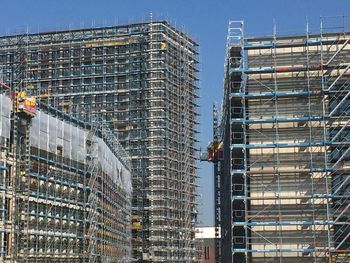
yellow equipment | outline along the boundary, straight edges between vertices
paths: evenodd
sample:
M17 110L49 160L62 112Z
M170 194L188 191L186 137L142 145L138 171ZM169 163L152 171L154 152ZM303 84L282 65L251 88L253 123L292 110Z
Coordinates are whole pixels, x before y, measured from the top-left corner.
M35 97L30 96L26 96L26 93L23 91L17 93L17 112L21 112L33 117L34 116L36 115L36 111L37 109L36 105L36 101Z
M141 218L138 216L133 216L132 219L132 230L140 230L141 228Z

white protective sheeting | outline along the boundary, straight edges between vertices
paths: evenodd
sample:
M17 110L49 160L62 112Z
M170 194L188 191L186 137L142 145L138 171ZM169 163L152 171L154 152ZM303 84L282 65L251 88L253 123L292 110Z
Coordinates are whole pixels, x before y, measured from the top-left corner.
M107 174L112 176L113 181L117 183L118 185L122 185L125 190L130 193L132 188L131 181L131 175L129 170L116 158L114 154L101 138L97 138L98 146L98 160L101 166L101 169Z
M63 156L70 159L85 163L87 154L86 141L88 135L88 131L73 124L66 122L40 111L38 111L36 116L33 118L30 130L30 139L31 145L42 150L57 154L58 149L62 150ZM94 137L98 144L98 156L99 168L107 174L119 185L129 193L132 191L130 168L124 166L105 143L102 138Z
M56 154L58 149L63 149L63 156L80 162L85 162L86 156L86 146L85 142L87 134L85 130L47 114L41 111L38 111L36 116L33 118L32 123L30 129L30 139L31 145L40 149Z
M0 137L10 138L10 116L12 107L12 103L9 97L8 97L4 95L0 94Z

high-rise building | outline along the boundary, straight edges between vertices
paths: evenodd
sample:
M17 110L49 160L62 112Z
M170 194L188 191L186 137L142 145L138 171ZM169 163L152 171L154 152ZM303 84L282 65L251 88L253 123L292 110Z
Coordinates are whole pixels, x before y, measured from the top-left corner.
M280 36L275 33L272 37L245 38L243 32L243 22L230 22L225 70L224 95L221 117L221 122L218 127L220 136L214 144L216 148L210 149L215 155L211 158L219 165L215 170L217 198L216 211L219 216L217 223L221 228L220 257L222 262L249 263L266 262L304 262L348 262L350 258L350 74L350 34L346 31L330 25L324 20L320 32L311 34L307 30L305 34Z
M196 228L197 230L196 234L196 238L198 245L198 250L200 257L197 262L206 263L215 263L217 262L215 250L215 241L216 237L215 228L213 227L207 227L203 226L205 227L200 227Z
M102 126L89 124L49 107L36 111L35 106L31 107L28 97L16 97L22 104L16 108L14 101L0 93L0 261L6 263L19 262L54 263L131 262L131 182L130 165L126 154L116 140ZM29 114L24 112L29 109Z
M176 29L167 23L162 21L109 27L29 34L22 36L28 52L28 82L29 92L44 103L89 122L101 117L112 130L131 157L133 189L133 210L132 224L134 260L144 262L191 262L194 258L194 241L196 214L196 160L197 90L197 45L187 34ZM18 36L6 36L0 38L0 69L4 78L9 77L8 70L11 66L11 47L16 45Z

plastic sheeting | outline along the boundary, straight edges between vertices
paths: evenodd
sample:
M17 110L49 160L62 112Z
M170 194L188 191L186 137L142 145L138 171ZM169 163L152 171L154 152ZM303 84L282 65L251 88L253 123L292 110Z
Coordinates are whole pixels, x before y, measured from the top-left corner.
M10 98L4 95L0 94L0 137L10 138L10 117L12 105Z
M131 179L131 175L129 170L123 165L101 138L97 138L98 146L98 160L102 170L107 174L112 176L113 181L117 183L118 185L122 185L124 189L131 193L132 186Z
M81 162L86 162L87 151L86 146L86 140L88 135L88 131L77 126L54 117L39 110L33 119L30 129L30 142L32 146L52 153L57 154L58 150L62 151L62 155L67 158ZM97 158L99 163L99 168L108 175L119 185L129 193L132 191L131 178L129 167L125 167L114 154L102 139L95 136L94 139L96 140L98 147L98 154Z
M57 154L58 149L62 149L62 154L64 157L72 159L81 162L85 162L86 156L86 146L85 142L87 134L87 131L69 123L61 120L45 113L41 111L38 111L36 116L33 118L32 123L30 129L30 139L31 145L38 148L52 153Z

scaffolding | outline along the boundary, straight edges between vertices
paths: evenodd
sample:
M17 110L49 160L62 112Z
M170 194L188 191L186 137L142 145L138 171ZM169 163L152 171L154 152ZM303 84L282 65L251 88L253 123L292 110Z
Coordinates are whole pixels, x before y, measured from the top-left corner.
M232 175L230 179L222 177L222 181L229 183L222 196L230 195L230 204L222 198L221 214L228 213L231 219L223 218L227 225L222 230L222 248L230 247L230 251L222 251L227 262L347 262L350 258L350 188L349 184L350 158L350 107L349 57L350 47L350 35L347 31L328 32L325 19L322 24L320 34L310 34L308 28L305 35L279 37L275 28L273 37L257 38L244 38L243 21L230 22L228 40L229 40L225 73L223 113L221 121L222 139L226 145L225 160L230 162L222 162L222 170Z
M27 47L24 36L19 35L15 51L7 52L6 56L13 56L14 64L6 65L2 77L0 100L0 130L1 214L1 223L0 254L1 262L81 262L129 262L131 255L131 229L129 224L131 216L131 188L130 161L128 156L101 120L91 124L76 118L46 104L41 104L41 110L32 115L27 113L20 107L22 98L18 95L28 90L27 67Z
M194 239L196 216L196 159L197 91L198 87L197 70L197 44L186 34L170 26L167 22L151 21L151 22L119 26L31 34L27 35L28 49L28 81L31 93L39 98L39 105L46 104L88 122L95 119L102 119L131 157L133 184L133 215L132 219L133 247L133 259L144 262L192 262L195 252ZM15 45L15 36L0 37L0 63L4 73L11 64L11 47Z

